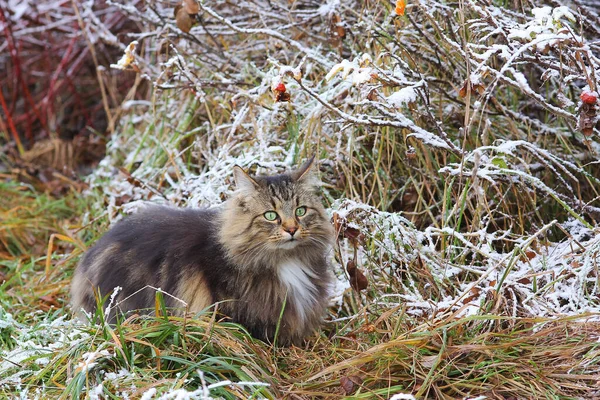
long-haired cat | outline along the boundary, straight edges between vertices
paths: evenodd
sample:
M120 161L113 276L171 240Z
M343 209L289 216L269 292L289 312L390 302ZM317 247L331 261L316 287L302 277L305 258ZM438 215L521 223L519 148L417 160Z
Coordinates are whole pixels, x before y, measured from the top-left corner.
M220 312L246 327L252 335L260 339L272 341L279 323L278 342L282 344L298 343L318 327L325 311L331 279L327 258L335 234L317 193L318 182L312 170L312 158L296 171L280 175L251 177L240 167L233 168L236 190L230 199L219 209L181 209L156 206L150 207L119 222L87 251L74 274L71 291L74 311L94 312L98 296L105 297L121 286L115 299L119 312L154 309L156 291L146 286L158 288L186 302L188 311L196 313L217 302ZM166 307L183 307L176 299L165 296Z

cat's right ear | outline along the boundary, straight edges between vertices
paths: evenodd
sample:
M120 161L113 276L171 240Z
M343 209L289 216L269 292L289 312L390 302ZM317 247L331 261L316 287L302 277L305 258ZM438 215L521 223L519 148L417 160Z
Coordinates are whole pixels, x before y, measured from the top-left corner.
M234 178L236 185L236 190L256 190L259 186L257 182L246 173L241 167L236 165L233 170L234 174Z

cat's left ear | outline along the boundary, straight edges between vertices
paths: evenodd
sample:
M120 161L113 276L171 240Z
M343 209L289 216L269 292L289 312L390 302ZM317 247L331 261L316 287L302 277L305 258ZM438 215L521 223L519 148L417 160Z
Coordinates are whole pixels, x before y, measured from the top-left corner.
M313 156L304 163L298 170L293 173L293 177L295 181L314 186L320 186L320 181L317 176L315 172L315 156Z
M240 166L236 165L233 170L234 174L234 178L236 185L236 189L241 190L255 190L259 186L257 182L246 173Z

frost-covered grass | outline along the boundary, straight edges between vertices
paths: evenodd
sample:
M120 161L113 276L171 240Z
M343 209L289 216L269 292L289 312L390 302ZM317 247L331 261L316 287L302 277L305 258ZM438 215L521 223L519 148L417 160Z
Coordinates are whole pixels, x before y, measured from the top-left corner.
M410 398L595 398L598 393L600 307L599 303L600 219L600 142L594 113L599 104L585 106L579 96L598 92L600 33L589 10L541 3L518 11L478 0L449 4L433 0L409 2L404 17L394 14L395 3L360 1L254 1L237 4L221 1L199 3L199 22L186 34L177 29L171 3L158 2L145 9L111 2L144 28L127 39L138 44L114 74L137 74L153 85L150 98L123 103L121 121L107 148L107 156L89 178L84 197L68 194L68 222L46 221L43 243L52 231L59 246L47 262L45 249L28 253L24 238L34 217L20 215L22 228L0 238L14 248L0 270L9 278L0 297L0 393L10 396L170 399L241 398ZM65 305L71 272L82 250L100 236L114 221L150 201L186 207L217 206L232 192L232 167L237 164L263 174L290 168L313 154L318 157L324 198L340 238L330 257L338 278L326 323L304 346L281 349L252 339L236 326L219 322L213 309L187 319L164 316L157 301L157 317L136 317L112 327L77 325ZM15 202L45 201L20 191ZM103 29L94 29L101 41Z

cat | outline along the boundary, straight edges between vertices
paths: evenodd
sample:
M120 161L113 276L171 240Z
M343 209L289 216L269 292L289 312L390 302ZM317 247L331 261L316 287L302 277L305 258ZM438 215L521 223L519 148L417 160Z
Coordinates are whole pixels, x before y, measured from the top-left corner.
M158 288L186 302L186 308L170 296L164 296L166 306L180 314L186 311L197 313L218 302L218 310L233 321L242 325L255 337L273 343L278 324L277 342L283 345L298 344L319 327L327 306L332 277L327 259L334 240L334 231L317 193L319 183L313 170L314 156L296 171L273 176L251 176L239 166L233 168L236 191L220 208L204 209L185 209L162 206L151 206L117 223L85 253L73 276L71 292L73 309L83 318L83 310L92 314L97 306L97 298L107 298L117 286L121 287L114 300L118 312L124 313L135 310L152 310L155 305L155 290L149 287Z

